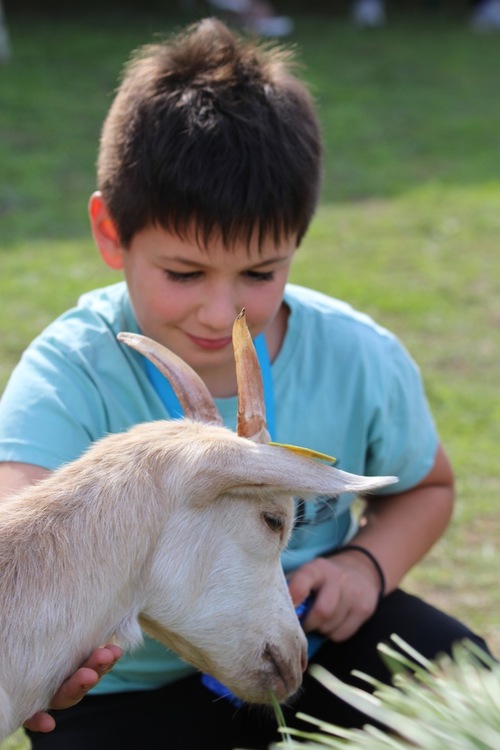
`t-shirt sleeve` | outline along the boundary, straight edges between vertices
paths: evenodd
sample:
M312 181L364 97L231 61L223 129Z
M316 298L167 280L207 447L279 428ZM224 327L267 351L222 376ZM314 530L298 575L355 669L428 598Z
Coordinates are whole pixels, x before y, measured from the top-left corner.
M30 344L13 372L0 401L0 460L29 463L52 470L79 457L94 442L111 433L120 433L139 423L168 418L166 410L147 376L142 356L116 339L119 331L137 332L137 326L124 292L124 285L120 284L90 293L77 307L68 311L50 325Z
M102 435L106 428L105 410L102 398L83 359L79 361L74 351L46 339L34 342L25 352L9 381L0 401L0 460L7 461L25 462L52 469L76 458L96 439Z
M369 426L369 435L366 462L367 472L371 475L396 475L399 479L398 483L383 490L384 495L409 489L419 483L429 472L433 465L439 441L437 430L425 393L420 370L406 350L397 339L392 339L384 356L380 359L375 377L380 379L380 395Z

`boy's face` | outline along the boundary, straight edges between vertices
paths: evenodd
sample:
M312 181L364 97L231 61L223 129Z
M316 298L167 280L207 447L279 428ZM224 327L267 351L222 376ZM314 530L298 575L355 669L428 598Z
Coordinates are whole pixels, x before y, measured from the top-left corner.
M253 338L264 330L273 356L281 344L284 314L282 307L283 292L296 246L296 237L289 238L276 246L272 239L267 238L259 251L257 238L248 245L242 242L227 250L219 238L211 241L208 250L200 248L193 237L183 238L157 227L148 227L135 235L129 248L125 250L117 245L112 264L100 245L101 253L108 264L124 270L133 307L141 332L171 349L199 373L214 395L227 395L232 388L234 365L232 342L232 325L241 308L245 308L247 321ZM100 246L98 235L94 226L94 234Z

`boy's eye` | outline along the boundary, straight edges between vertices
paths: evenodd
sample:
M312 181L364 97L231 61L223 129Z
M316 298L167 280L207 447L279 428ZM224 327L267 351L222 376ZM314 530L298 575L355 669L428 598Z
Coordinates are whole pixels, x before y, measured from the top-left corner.
M188 282L200 279L202 275L202 271L181 272L165 269L164 272L169 280L173 282L180 282L178 283ZM274 280L274 271L262 272L252 270L248 270L242 274L249 280L256 283L263 282L268 282Z
M165 270L165 274L170 281L179 282L188 282L199 278L201 272L194 271L185 273L172 271L170 270Z
M272 281L274 278L274 271L263 272L249 270L245 272L247 278L252 281L259 282L263 282Z

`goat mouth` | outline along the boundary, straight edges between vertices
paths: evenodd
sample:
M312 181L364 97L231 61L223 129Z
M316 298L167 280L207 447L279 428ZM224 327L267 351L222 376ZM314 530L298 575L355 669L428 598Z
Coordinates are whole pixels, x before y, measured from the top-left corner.
M284 658L278 649L267 643L263 652L264 660L269 664L272 670L272 676L271 680L273 692L278 700L282 701L295 693L300 687L302 680L302 663L295 668L292 662Z
M243 702L252 704L269 705L273 703L275 698L280 704L287 701L297 694L302 684L302 660L298 658L297 662L284 658L279 649L267 644L262 651L258 666L246 672L244 679L240 675L238 679L224 681L224 677L217 678Z

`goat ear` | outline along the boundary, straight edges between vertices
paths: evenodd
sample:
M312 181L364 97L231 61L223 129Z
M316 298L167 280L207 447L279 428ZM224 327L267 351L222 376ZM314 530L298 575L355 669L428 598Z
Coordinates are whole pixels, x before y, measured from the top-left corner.
M150 360L169 381L182 407L185 417L208 423L221 424L222 420L212 397L205 384L193 369L179 357L167 348L147 337L137 334L126 332L122 332L117 335L118 340L138 351Z
M318 494L339 495L344 492L351 492L359 494L368 493L398 481L394 476L381 476L369 477L350 473L335 468L315 459L296 454L285 448L273 445L258 445L238 457L238 478L242 485L246 483L265 486L304 496Z
M237 425L237 434L258 443L267 443L270 439L266 424L264 394L261 371L254 345L246 323L245 309L241 310L234 323L232 332L237 381L238 402Z

